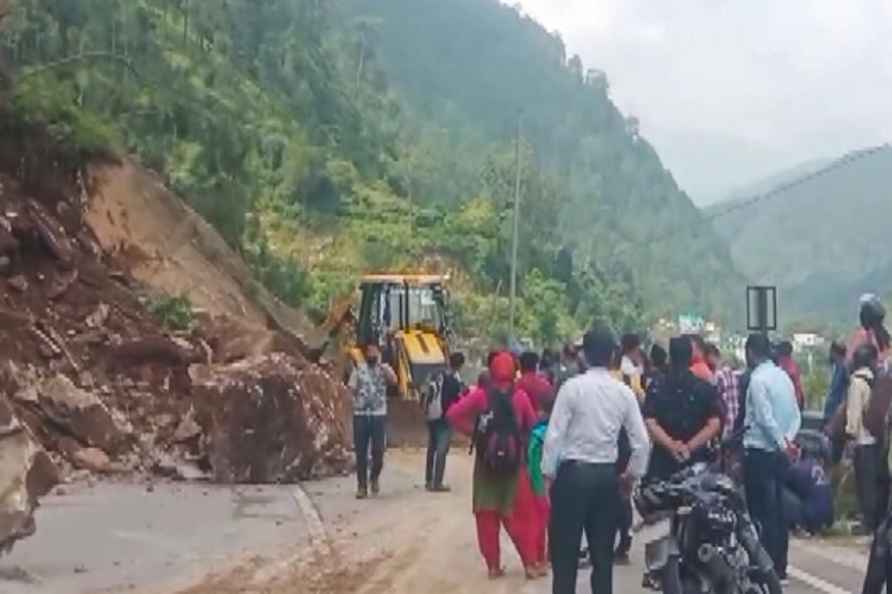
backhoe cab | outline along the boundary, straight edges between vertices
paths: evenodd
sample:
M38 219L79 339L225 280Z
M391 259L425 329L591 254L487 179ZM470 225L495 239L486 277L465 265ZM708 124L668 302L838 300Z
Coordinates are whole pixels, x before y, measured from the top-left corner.
M418 400L422 388L435 373L445 369L449 350L450 320L448 310L448 293L444 285L447 277L432 275L370 275L362 278L360 286L361 299L356 324L356 344L350 350L352 362L358 365L364 361L361 346L371 341L377 342L381 348L382 360L392 366L398 376L398 384L393 395L405 400Z

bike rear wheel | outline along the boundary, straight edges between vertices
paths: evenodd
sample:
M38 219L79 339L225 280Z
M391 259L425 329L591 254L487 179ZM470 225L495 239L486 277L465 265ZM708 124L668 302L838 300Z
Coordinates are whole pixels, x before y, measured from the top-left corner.
M669 557L661 573L661 585L663 594L685 594L683 582L680 569L681 566L680 557L674 555Z
M774 570L773 570L759 578L751 580L753 588L745 594L782 594L782 589L779 578Z

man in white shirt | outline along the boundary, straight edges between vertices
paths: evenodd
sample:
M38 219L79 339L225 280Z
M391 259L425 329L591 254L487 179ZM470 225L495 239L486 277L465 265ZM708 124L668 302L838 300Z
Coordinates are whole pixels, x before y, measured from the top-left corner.
M626 491L630 491L635 480L643 476L646 469L650 446L644 422L635 396L627 386L612 377L608 369L617 356L618 346L614 335L607 329L595 329L584 336L583 349L588 368L585 373L569 380L563 385L556 399L543 449L542 472L551 487L552 513L549 538L551 545L553 576L553 594L575 594L578 556L583 530L586 534L593 568L591 578L592 593L612 594L614 542L620 506L619 494L620 482ZM618 478L616 472L619 433L624 427L630 441L631 455L627 473Z

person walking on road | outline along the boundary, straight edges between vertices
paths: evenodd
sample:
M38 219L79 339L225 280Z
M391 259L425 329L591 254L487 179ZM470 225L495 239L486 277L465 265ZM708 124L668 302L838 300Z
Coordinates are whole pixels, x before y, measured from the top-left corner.
M353 396L353 434L358 486L356 497L363 500L369 495L369 481L371 484L371 493L376 496L380 490L379 478L383 467L386 433L387 403L387 386L397 384L397 376L390 366L380 361L380 351L377 343L371 341L363 347L364 361L355 366L348 381L348 386ZM368 468L369 448L371 448L371 469Z
M457 352L450 355L448 370L440 374L429 385L425 405L429 435L426 460L425 487L428 492L449 492L450 488L444 484L446 462L452 436L452 431L446 419L446 415L451 407L458 401L465 388L460 374L466 360L463 353Z
M854 352L852 365L854 369L848 389L846 416L846 435L855 442L855 455L854 460L857 498L862 520L862 530L868 535L875 530L881 518L878 518L880 465L884 463L882 455L882 446L865 426L864 422L874 382L878 353L876 347L869 343L864 343Z
M692 341L686 337L677 337L670 340L670 371L665 380L648 393L644 410L644 418L655 447L650 459L647 475L648 479L665 480L690 463L706 459L706 445L719 434L721 427L721 410L716 389L710 384L698 378L690 371L692 354Z
M770 557L781 580L786 580L789 531L783 509L783 486L790 460L796 458L797 450L794 440L801 426L801 415L790 376L771 361L771 342L763 334L752 334L746 342L746 354L748 363L752 369L746 393L744 448L744 482L748 506L751 515L761 528L760 539Z
M630 492L634 481L645 472L650 445L637 400L629 387L611 376L609 369L617 354L618 346L614 335L608 329L597 329L586 334L583 340L583 351L588 368L585 373L567 381L560 390L550 420L543 451L542 472L551 485L552 518L549 533L553 574L552 594L575 594L579 552L583 531L587 538L592 565L591 591L598 594L612 594L614 542L619 512L618 486ZM616 476L618 434L623 427L627 431L631 450L628 471L621 477Z
M527 437L538 420L528 395L515 387L515 362L511 353L503 352L490 357L490 383L488 389L476 389L455 403L447 414L447 419L452 427L462 433L471 436L476 453L473 480L473 510L475 515L479 548L487 566L490 578L495 579L504 575L500 557L500 530L503 525L515 546L523 563L527 578L531 579L544 576L545 568L536 564L535 541L538 516L525 460Z
M544 416L533 428L530 434L527 459L527 466L535 499L538 521L536 529L535 548L535 562L542 570L547 569L548 559L548 545L547 540L550 517L550 501L541 467L543 448L551 412L550 408L544 411Z

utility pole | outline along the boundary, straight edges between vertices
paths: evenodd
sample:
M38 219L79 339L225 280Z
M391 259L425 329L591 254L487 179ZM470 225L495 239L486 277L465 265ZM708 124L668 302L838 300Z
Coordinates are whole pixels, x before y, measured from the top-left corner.
M516 169L513 221L512 249L511 264L509 319L509 331L511 344L516 343L515 324L516 315L517 271L518 243L519 239L519 218L521 183L521 133L522 115L518 114L515 151Z

